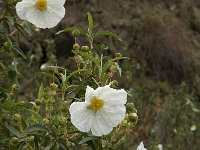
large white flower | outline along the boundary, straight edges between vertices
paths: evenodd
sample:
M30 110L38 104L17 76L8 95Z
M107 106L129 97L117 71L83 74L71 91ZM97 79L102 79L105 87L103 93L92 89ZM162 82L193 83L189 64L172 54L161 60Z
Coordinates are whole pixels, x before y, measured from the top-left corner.
M71 115L71 121L74 126L79 130L83 132L87 132L91 131L93 135L98 136L106 135L112 131L113 127L115 127L121 122L122 122L125 116L126 110L125 105L124 105L127 101L127 93L124 89L118 90L111 88L108 85L104 87L99 87L95 90L87 85L85 96L85 102L73 102L70 106L69 110Z
M139 145L136 150L148 150L145 148L144 147L143 140Z
M16 8L17 15L22 19L30 22L39 28L51 28L57 25L65 15L65 10L64 6L65 0L22 0L22 1L17 3Z

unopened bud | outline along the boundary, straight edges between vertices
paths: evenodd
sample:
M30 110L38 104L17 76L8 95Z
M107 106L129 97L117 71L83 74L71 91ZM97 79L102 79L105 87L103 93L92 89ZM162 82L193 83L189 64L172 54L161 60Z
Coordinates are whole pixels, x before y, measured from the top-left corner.
M13 118L15 122L20 122L21 120L21 115L16 113L17 114L14 114Z
M138 117L136 113L131 113L128 115L129 121L134 123L138 121Z
M74 37L76 37L80 36L80 31L77 29L75 29L72 33L73 38Z
M58 86L57 84L53 83L51 83L50 86L51 90L56 90Z
M18 142L18 138L16 137L12 137L11 140L12 143L17 144Z
M111 83L111 87L114 88L116 88L118 86L118 82L115 80L114 79Z
M123 127L126 127L128 123L128 121L127 120L123 120L121 123L122 128Z
M73 46L74 51L75 50L79 50L80 49L80 45L77 43L76 42Z
M81 48L81 52L82 51L86 52L89 51L89 47L87 46L82 46Z
M75 61L77 64L81 64L83 62L83 58L79 55L75 56L74 57Z
M126 108L128 112L132 112L135 107L133 103L127 103L126 106Z
M67 118L62 116L58 118L58 119L61 125L62 123L62 125L66 124L67 120Z
M118 71L118 67L116 65L112 65L110 68L110 72L114 73Z
M50 119L44 118L43 120L44 124L49 124L50 121L48 120Z
M38 107L39 106L41 105L41 100L37 99L36 98L35 103Z
M122 57L122 54L121 53L117 53L116 52L115 57Z

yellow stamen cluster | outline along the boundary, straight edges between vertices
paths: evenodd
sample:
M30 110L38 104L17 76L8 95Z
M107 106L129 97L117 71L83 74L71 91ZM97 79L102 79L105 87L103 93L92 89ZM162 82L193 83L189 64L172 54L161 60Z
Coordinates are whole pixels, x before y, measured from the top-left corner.
M47 0L37 0L36 5L39 10L42 11L46 9L47 9Z
M104 104L103 100L95 97L93 97L91 101L91 107L92 109L98 111L96 110L100 110L103 106Z

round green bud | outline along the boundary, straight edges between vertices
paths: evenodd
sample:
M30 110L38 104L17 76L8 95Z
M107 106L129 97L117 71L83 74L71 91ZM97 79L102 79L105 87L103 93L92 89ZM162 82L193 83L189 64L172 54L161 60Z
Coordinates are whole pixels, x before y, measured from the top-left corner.
M13 118L15 122L20 122L21 120L21 115L17 113L15 114L14 114Z
M48 120L50 119L44 118L43 120L44 124L49 124L50 121Z
M64 125L65 123L66 125L67 119L67 118L62 116L61 115L58 119L60 124Z
M16 84L13 84L12 89L13 92L16 92L19 88L20 87Z
M116 52L115 57L122 57L122 54L121 53L117 53Z
M116 65L112 65L110 68L110 72L114 73L118 71L118 69Z
M115 80L114 79L111 83L111 87L114 88L116 88L118 86L118 82Z
M75 50L79 50L80 49L80 45L77 43L76 42L73 46L74 51Z
M86 52L89 51L89 47L87 46L82 46L81 48L81 52L82 51Z
M123 120L121 123L122 128L123 127L126 127L128 123L128 121L127 120Z
M128 112L132 112L135 107L133 103L127 103L126 106L126 108Z
M12 137L11 140L12 143L17 144L18 142L18 138L16 137Z
M80 31L78 29L74 29L76 30L72 31L72 35L73 37L77 37L80 36Z
M54 83L51 83L50 86L51 90L56 90L58 87L58 85Z
M6 42L2 45L6 48L9 48L9 44L10 43Z
M128 116L130 122L134 122L133 123L138 121L138 117L136 113L130 113Z
M82 56L78 55L76 55L75 57L74 55L75 62L78 64L80 64L84 62Z
M38 107L39 106L41 105L41 100L37 99L36 98L35 103Z

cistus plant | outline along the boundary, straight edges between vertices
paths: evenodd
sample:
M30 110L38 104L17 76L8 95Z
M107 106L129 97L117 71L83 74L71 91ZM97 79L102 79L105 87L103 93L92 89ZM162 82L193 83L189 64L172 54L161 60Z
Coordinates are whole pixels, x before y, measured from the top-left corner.
M132 103L127 103L127 92L123 89L118 89L118 83L115 78L117 74L121 76L122 69L120 67L119 61L128 58L117 53L113 59L103 54L107 46L101 43L95 44L96 37L103 36L110 36L121 42L123 41L115 34L109 31L103 31L93 32L93 19L90 13L88 13L88 29L73 27L62 30L57 33L70 32L74 38L74 43L72 51L74 55L71 59L73 63L72 68L66 68L62 66L52 65L42 65L40 74L51 78L49 86L45 86L41 83L39 88L38 95L34 102L26 102L18 100L16 92L19 88L17 84L13 85L10 91L6 91L6 98L1 100L0 107L0 148L14 150L18 149L25 150L45 150L89 149L99 150L103 149L107 150L116 149L125 141L127 137L132 131L138 120L137 111ZM44 26L45 22L35 22L34 17L30 20L25 11L25 3L31 4L36 1L36 5L28 5L35 11L45 15L45 11L49 9L48 2L52 2L52 9L55 5L53 0L38 0L38 1L31 0L19 2L16 7L18 14L21 18L31 22L37 26L43 28L48 28L51 26ZM82 45L79 41L80 38L84 39L86 44ZM64 2L60 2L58 8L63 7ZM144 149L143 143L138 149ZM35 10L37 8L40 10Z

